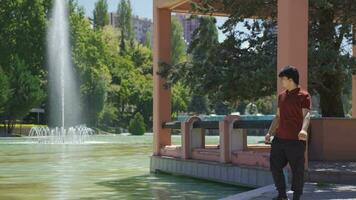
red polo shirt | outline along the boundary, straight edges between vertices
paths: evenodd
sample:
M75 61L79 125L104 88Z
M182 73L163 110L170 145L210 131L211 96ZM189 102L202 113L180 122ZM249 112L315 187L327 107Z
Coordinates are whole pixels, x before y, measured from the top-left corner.
M303 108L311 110L311 98L308 92L303 90L298 87L290 91L285 90L279 94L278 99L278 106L280 110L280 117L279 126L276 132L276 136L279 138L285 139L298 140L298 135L302 128L304 117L303 119L303 114L302 110Z

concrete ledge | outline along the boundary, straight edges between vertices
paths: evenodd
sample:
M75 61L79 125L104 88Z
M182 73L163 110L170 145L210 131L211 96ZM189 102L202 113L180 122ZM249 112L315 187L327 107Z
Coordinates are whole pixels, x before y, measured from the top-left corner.
M249 200L253 198L259 197L263 194L269 192L273 192L275 190L275 186L272 184L270 185L269 185L252 190L235 195L229 196L225 198L219 200Z
M178 158L159 156L150 156L150 172L162 172L186 176L208 180L241 186L252 187L260 187L268 185L273 184L273 179L269 169L264 168L260 167L250 166L240 166L229 163L224 163L209 161L187 159L187 160L182 159ZM285 173L287 176L287 172L285 169Z

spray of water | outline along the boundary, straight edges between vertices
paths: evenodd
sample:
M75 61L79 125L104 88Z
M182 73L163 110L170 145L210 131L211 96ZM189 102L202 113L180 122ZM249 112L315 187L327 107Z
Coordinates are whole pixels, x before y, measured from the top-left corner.
M83 143L87 136L95 132L91 129L84 126L86 125L81 125L80 104L79 87L75 70L71 62L71 55L69 39L67 0L55 0L51 18L47 33L48 72L49 94L49 124L52 129L45 127L34 127L30 132L30 136L45 137L51 137L50 141L47 138L45 143Z

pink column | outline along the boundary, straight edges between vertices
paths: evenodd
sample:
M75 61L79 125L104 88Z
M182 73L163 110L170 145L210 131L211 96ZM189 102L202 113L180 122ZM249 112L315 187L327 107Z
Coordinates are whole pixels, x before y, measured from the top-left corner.
M353 75L352 78L352 118L356 118L356 75Z
M307 89L308 83L308 15L308 0L278 0L278 38L277 75L281 68L287 65L292 65L298 68L300 75L300 83L301 87ZM277 85L277 93L281 92L281 84L278 80Z
M300 84L303 89L308 89L308 16L308 0L278 0L278 30L277 75L281 68L287 65L292 65L299 69L300 76ZM277 76L277 94L282 91L281 84ZM308 155L307 151L305 152L306 160L305 164L308 168Z
M356 75L355 73L352 77L352 118L356 118ZM356 25L353 25L353 36L356 40ZM353 56L356 57L356 44L353 44Z
M171 134L169 129L162 128L162 123L165 122L171 121L171 94L170 90L164 86L165 80L160 77L157 73L159 70L159 63L163 62L170 63L171 57L170 53L171 47L171 13L169 9L157 8L157 0L154 0L153 16L154 30L153 61L153 86L154 84L153 93L153 115L154 149L154 155L159 155L160 149L163 146L171 144Z

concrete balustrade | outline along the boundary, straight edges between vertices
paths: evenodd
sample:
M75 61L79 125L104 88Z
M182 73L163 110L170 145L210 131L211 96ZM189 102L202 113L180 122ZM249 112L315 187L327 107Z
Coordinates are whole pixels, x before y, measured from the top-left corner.
M241 119L239 116L230 115L225 117L224 121L221 121L219 125L220 134L220 138L222 142L221 162L231 162L237 165L248 165L252 166L269 168L269 159L270 145L247 145L247 129L238 129L234 128L234 123Z
M166 145L162 147L160 153L162 156L166 156L185 159L211 161L223 163L230 163L238 165L248 165L258 167L269 168L269 159L270 145L261 144L247 145L247 130L236 127L235 123L240 120L240 116L234 115L230 115L225 117L223 121L217 122L219 131L219 145L205 145L205 128L201 126L194 126L198 123L202 123L202 120L196 116L189 117L186 121L180 123L181 137L181 145Z

